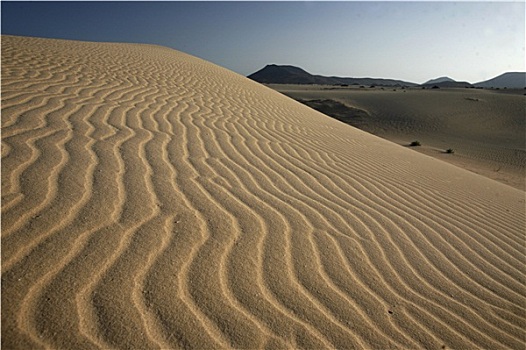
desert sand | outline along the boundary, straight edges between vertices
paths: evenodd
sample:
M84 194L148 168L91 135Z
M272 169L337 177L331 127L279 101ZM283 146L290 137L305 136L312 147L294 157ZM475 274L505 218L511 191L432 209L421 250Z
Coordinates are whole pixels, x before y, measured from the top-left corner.
M335 87L315 85L295 85L273 84L269 86L293 98L304 102L329 115L334 114L345 117L350 124L398 144L406 146L416 140L422 144L414 150L469 170L522 190L526 190L526 98L524 89L486 90L459 88L439 89L371 87ZM455 152L451 155L444 152L450 148Z
M82 42L2 36L2 305L2 349L48 349L308 348L312 349L335 348L384 349L389 348L524 349L526 334L525 192L343 124L240 75L178 51L151 45Z

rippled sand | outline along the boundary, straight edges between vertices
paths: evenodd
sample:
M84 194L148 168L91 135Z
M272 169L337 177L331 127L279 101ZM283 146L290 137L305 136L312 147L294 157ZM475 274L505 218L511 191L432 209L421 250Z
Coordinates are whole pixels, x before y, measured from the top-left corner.
M458 348L525 348L525 213L524 192L431 158L335 121L240 75L175 50L147 45L94 43L2 36L2 349L164 348Z
M490 178L519 189L526 190L526 98L524 89L483 90L476 89L456 88L427 89L417 88L394 88L380 87L372 88L323 86L319 85L299 85L271 84L269 86L322 112L342 120L361 129L401 145L407 145L416 140L421 143L421 147L412 148L417 151ZM447 149L452 149L454 154L445 153Z

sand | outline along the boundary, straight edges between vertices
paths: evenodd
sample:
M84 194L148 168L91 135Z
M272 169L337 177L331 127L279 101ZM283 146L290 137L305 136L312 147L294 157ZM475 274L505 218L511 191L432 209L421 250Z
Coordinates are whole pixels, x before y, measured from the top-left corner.
M2 349L51 349L304 348L392 348L523 349L525 344L525 195L522 191L427 156L343 124L240 75L172 49L148 45L96 43L2 36Z
M450 163L522 190L526 190L526 98L524 89L486 90L458 88L424 89L420 88L342 87L273 84L269 86L295 99L300 100L329 115L335 114L348 117L348 122L361 129L401 145L407 146L413 141L419 141L422 146L413 149L422 153ZM450 148L455 152L451 155L444 152ZM342 105L335 108L334 103Z

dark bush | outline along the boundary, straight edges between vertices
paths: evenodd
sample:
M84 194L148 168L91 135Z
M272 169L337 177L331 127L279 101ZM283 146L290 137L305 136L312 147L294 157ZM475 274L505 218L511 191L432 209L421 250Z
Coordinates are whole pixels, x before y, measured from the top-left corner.
M418 141L412 141L410 144L411 147L420 146L421 146L421 143Z

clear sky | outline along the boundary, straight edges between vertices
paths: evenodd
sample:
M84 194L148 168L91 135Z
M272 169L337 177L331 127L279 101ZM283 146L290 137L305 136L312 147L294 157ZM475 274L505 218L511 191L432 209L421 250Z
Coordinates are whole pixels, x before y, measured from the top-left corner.
M393 78L419 83L441 76L447 76L460 81L476 82L489 79L507 71L525 71L525 1L505 2L240 2L1 2L2 33L7 34L95 41L148 43L164 45L202 58L244 75L252 73L271 63L296 65L313 74L359 77Z

